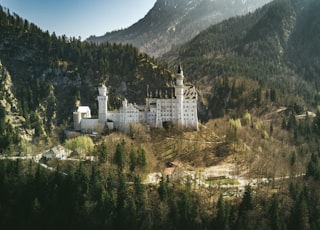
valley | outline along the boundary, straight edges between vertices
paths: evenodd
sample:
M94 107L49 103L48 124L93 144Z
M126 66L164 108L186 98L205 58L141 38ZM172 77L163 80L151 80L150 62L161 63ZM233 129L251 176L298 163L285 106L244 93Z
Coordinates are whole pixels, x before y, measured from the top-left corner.
M266 1L206 1L159 0L145 17L128 29L105 34L109 42L102 42L103 37L92 37L90 42L49 33L6 9L0 7L0 229L37 229L45 226L49 229L270 229L319 229L320 204L319 187L320 172L319 41L319 2L315 0L275 0L265 5ZM193 85L197 95L194 101L198 110L198 130L181 129L178 124L168 122L155 128L146 122L135 122L128 126L126 132L106 128L101 132L89 132L85 135L74 129L73 113L81 105L90 105L91 113L100 115L97 100L97 86L102 84L108 87L109 98L105 111L115 111L119 119L124 117L119 111L125 98L143 115L149 111L136 106L145 104L146 99L158 100L147 94L149 89L163 89L181 84L182 79L186 85ZM177 81L176 70L181 63L185 76ZM151 115L169 112L160 106ZM110 122L110 117L104 116L104 122ZM173 120L178 117L182 120L181 115L169 117ZM63 158L61 152L67 153Z

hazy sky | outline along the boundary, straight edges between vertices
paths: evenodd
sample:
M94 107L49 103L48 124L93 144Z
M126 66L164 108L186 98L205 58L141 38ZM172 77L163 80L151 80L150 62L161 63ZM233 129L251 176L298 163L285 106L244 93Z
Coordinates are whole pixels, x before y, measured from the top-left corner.
M0 5L9 9L11 13L14 12L23 18L34 23L42 29L47 30L51 33L54 32L58 35L62 35L64 34L68 37L79 37L83 40L87 38L91 35L95 35L99 36L111 31L127 27L144 17L157 0L0 0Z

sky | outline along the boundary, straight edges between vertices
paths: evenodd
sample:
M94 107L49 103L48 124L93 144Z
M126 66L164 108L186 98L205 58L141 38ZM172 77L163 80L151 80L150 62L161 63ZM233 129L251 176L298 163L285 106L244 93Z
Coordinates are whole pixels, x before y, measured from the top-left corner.
M0 5L9 9L11 13L15 13L24 19L35 24L43 30L48 30L50 33L55 32L56 36L65 35L68 37L72 37L81 38L82 41L92 35L100 36L112 31L126 28L133 24L146 15L148 11L152 8L156 1L157 0L0 0Z

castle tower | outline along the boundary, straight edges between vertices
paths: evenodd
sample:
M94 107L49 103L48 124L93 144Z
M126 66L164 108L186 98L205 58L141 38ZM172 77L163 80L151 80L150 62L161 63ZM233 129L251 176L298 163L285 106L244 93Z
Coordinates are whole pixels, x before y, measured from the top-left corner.
M181 65L179 65L177 74L176 79L175 93L176 99L176 118L177 124L179 127L183 127L184 125L184 117L183 108L184 90L184 85L183 81L184 77L183 72Z
M106 122L107 120L107 106L108 100L107 89L105 85L102 85L102 86L98 88L99 94L98 98L97 96L98 102L98 111L99 109L98 116L99 122Z
M77 111L73 112L74 130L79 131L81 130L81 113Z

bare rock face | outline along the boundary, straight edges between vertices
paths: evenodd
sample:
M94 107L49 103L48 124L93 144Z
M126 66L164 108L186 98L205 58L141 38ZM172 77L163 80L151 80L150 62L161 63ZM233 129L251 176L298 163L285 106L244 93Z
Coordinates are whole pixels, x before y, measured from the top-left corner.
M6 113L11 114L17 112L17 100L14 95L11 89L13 88L11 77L6 69L2 66L1 61L0 63L0 86L1 84L0 93L1 97L0 102L0 106L1 106L5 109Z
M0 62L0 107L4 108L5 116L5 122L9 124L18 131L20 136L25 139L29 140L32 137L26 133L31 132L32 132L32 130L28 130L25 128L25 124L26 120L21 114L19 110L18 101L14 93L14 85L13 85L11 77L9 73L6 69L1 63L1 60Z
M111 32L99 37L95 36L91 36L88 41L99 43L108 41L114 43L132 44L140 49L140 51L147 53L152 56L158 57L167 52L173 47L186 42L194 37L200 32L210 26L230 17L241 15L251 12L269 2L271 0L158 0L145 17L127 29Z

